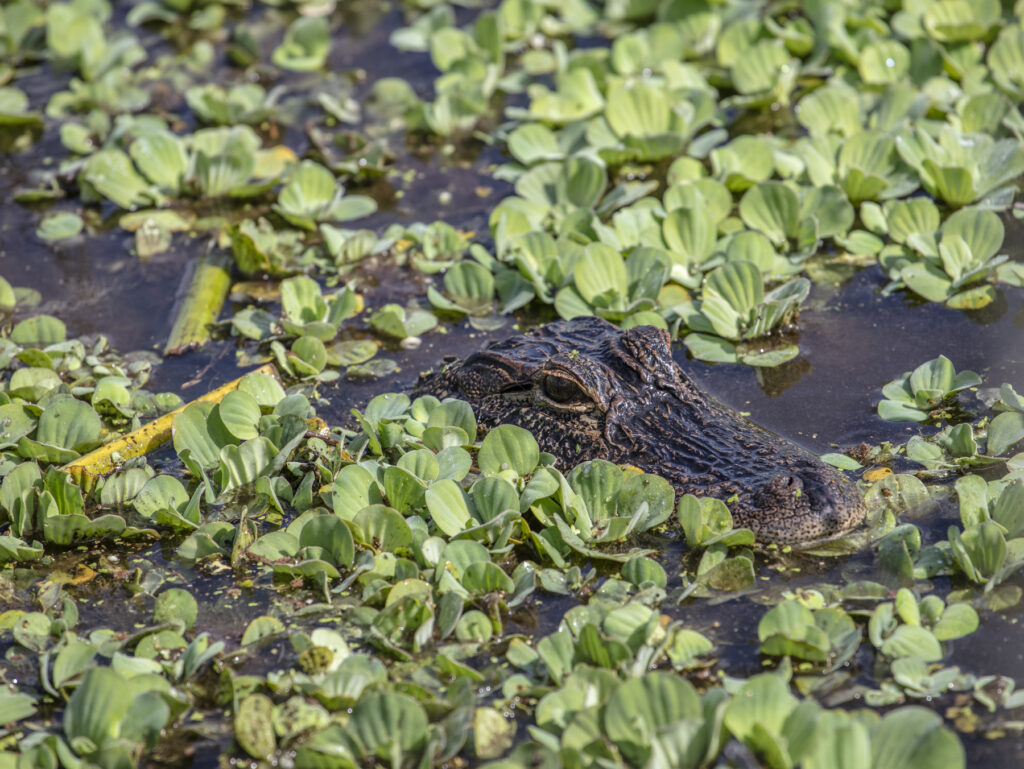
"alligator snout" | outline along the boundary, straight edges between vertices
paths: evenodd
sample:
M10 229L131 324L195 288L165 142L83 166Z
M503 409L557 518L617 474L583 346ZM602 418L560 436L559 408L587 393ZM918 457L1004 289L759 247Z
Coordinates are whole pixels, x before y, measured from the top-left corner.
M842 480L838 472L815 460L816 464L808 467L802 473L788 472L773 475L753 496L752 508L749 513L737 515L741 524L754 530L759 540L787 544L804 543L832 538L845 532L860 523L864 514L863 503L859 493L852 483Z

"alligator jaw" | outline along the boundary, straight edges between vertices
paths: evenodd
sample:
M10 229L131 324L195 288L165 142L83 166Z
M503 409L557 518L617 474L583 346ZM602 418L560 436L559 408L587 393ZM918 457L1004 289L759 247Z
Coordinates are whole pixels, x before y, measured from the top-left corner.
M760 542L795 544L833 539L861 523L866 511L857 486L810 452L746 420L742 416L710 399L678 398L673 392L649 400L620 403L614 422L632 426L615 457L615 461L630 463L645 471L658 474L670 481L678 493L717 497L727 502L736 527L751 528ZM680 371L682 382L695 389L693 383Z

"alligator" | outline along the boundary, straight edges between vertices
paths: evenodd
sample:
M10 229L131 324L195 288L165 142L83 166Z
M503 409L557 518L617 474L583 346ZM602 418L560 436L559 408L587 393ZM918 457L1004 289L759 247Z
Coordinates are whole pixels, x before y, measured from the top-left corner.
M623 330L596 316L550 323L525 334L494 343L460 361L452 360L439 371L421 375L415 394L457 398L471 403L482 431L507 423L528 429L536 438L541 450L552 454L567 467L597 457L660 475L673 485L677 493L716 497L727 502L736 526L752 529L760 543L801 544L833 538L860 524L866 512L863 499L855 484L807 450L758 426L701 391L673 360L670 335L655 326L639 326Z

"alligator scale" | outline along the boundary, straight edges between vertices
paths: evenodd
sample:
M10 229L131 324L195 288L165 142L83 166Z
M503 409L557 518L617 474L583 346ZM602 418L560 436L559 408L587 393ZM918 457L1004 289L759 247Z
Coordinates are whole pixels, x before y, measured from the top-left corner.
M650 325L623 331L602 319L590 317L552 323L527 334L501 341L420 380L416 393L464 399L472 405L481 428L489 429L501 424L515 424L532 432L541 447L568 466L595 458L632 465L670 480L678 493L717 497L728 501L736 526L752 528L760 542L800 543L833 537L859 524L864 516L864 503L856 486L837 471L797 445L763 429L703 393L673 361L669 334Z

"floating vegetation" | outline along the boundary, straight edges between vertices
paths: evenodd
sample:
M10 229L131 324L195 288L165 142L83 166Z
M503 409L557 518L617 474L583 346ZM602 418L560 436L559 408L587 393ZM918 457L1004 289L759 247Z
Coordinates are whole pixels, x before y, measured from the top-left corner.
M136 260L200 265L166 352L221 349L243 367L272 363L198 399L146 390L159 355L115 352L103 335L81 335L33 290L0 283L0 767L117 767L209 761L316 766L706 766L963 768L969 763L957 732L1020 736L1024 696L1016 681L966 652L994 614L1021 606L1024 559L1024 405L1018 381L991 388L941 355L882 385L906 364L878 374L877 422L920 423L906 436L823 458L860 476L870 516L861 533L802 552L758 544L722 500L676 495L665 479L599 459L564 468L526 430L506 424L483 434L468 403L379 392L343 426L323 422L338 379L373 379L400 366L378 352L424 348L458 322L482 331L549 318L597 315L621 326L658 325L700 362L751 365L761 378L797 365L803 311L832 312L822 283L867 266L866 283L938 313L970 315L1021 293L1024 270L1007 235L1024 166L1024 32L1021 2L737 4L671 0L410 2L380 57L409 56L380 79L345 58L367 8L325 1L148 0L123 13L107 0L15 0L0 7L0 152L47 154L14 195L32 244L75 260L77 245L116 232ZM429 190L449 221L413 222L402 201L428 168L471 166L488 182L465 196L480 209L457 219L449 205L464 189ZM431 82L394 76L432 64ZM373 292L397 274L404 290ZM944 532L921 522L935 508Z

